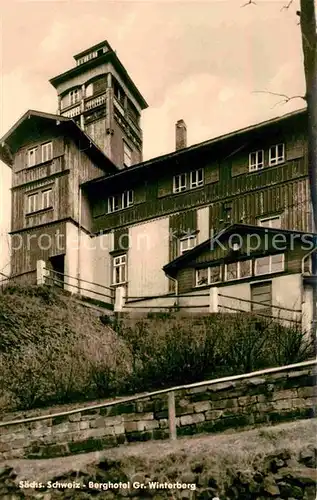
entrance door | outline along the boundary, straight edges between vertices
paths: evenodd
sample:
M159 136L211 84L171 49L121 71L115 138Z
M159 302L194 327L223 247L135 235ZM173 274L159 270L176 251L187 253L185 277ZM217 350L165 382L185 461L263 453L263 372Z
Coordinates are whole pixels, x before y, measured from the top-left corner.
M64 288L64 276L65 260L65 256L64 254L62 255L58 255L50 258L50 260L52 271L53 285L62 288Z

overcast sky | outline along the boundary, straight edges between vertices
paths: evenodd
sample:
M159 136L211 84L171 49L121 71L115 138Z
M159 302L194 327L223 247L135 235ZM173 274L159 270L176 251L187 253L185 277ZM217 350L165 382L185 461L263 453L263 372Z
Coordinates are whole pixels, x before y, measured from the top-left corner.
M57 109L56 92L47 80L74 66L73 55L104 39L108 40L148 103L150 108L143 113L142 124L144 135L144 160L173 150L175 146L174 134L175 122L182 117L186 121L188 133L188 145L303 107L304 100L295 99L284 105L278 104L281 99L268 94L254 93L265 90L291 95L303 95L304 87L300 31L296 14L298 0L288 9L283 9L289 0L256 0L256 5L241 6L249 0L163 1L127 1L61 0L15 1L1 0L1 54L0 137L4 134L28 108L54 113ZM7 198L9 183L7 169L0 164L2 200ZM0 233L8 222L8 209L6 200L0 209Z

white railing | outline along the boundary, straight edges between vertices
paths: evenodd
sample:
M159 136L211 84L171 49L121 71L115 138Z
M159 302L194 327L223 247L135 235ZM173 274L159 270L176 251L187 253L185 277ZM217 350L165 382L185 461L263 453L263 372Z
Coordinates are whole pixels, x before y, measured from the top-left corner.
M80 106L77 106L67 111L63 112L61 112L61 115L68 118L72 118L79 115L81 111Z
M106 101L106 94L105 94L98 96L90 99L90 100L85 102L85 110L89 110L101 105L105 103Z

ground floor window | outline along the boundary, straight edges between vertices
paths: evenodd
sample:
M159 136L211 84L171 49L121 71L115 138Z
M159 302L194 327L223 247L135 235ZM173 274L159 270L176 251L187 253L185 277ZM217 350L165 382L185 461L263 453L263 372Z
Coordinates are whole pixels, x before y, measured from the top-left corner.
M251 285L251 310L255 312L268 312L271 310L272 300L272 282L265 282L263 283L259 283Z
M125 283L127 280L127 258L126 254L124 254L113 257L113 284L115 285Z

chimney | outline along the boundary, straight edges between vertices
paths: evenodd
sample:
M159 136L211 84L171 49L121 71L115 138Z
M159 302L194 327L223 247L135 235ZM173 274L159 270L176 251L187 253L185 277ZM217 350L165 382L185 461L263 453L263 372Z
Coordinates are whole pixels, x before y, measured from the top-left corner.
M177 121L175 128L176 144L176 150L182 149L187 147L187 130L186 125L183 119Z

